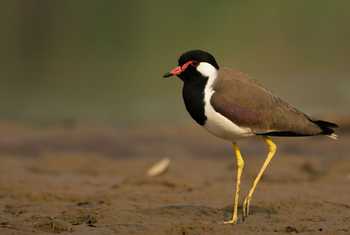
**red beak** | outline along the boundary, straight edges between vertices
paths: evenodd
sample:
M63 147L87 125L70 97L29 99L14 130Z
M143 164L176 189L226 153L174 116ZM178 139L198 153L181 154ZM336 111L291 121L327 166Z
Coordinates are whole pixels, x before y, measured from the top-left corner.
M165 78L180 74L183 72L182 68L179 66L176 67L169 72L166 73L162 76Z
M178 66L173 69L169 72L166 73L162 76L165 78L181 74L183 72L187 69L188 66L193 64L193 61L191 60L187 62L181 66Z

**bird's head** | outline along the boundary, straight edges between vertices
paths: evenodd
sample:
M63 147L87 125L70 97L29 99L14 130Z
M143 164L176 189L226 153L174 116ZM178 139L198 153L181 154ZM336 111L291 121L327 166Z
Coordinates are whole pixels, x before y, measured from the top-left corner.
M192 50L186 52L179 57L178 62L178 66L173 69L169 72L168 72L162 76L166 78L176 75L184 81L190 80L192 78L200 76L205 78L212 76L212 74L216 74L219 69L219 67L214 57L210 53L200 50Z

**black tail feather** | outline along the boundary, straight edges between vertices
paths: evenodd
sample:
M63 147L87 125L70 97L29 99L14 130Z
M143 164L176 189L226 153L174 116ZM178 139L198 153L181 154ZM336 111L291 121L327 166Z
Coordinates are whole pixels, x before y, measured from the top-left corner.
M321 134L328 135L330 135L334 133L334 130L331 128L338 128L338 125L334 123L329 122L321 120L310 120L314 123L320 127L322 131Z

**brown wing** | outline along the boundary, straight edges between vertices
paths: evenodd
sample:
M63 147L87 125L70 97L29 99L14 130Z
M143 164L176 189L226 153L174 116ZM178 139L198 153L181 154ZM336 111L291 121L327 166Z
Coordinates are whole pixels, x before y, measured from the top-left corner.
M273 132L277 135L315 135L320 133L321 129L311 121L309 117L274 95L254 81L249 79L243 74L230 69L224 68L220 70L218 78L213 86L215 92L211 99L211 103L214 109L233 122L238 125L251 128L256 134L261 134Z

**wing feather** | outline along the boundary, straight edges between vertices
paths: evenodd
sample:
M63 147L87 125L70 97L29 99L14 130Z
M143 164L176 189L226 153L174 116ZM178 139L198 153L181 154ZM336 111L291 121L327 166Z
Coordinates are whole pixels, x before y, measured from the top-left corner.
M249 79L245 74L226 68L220 70L217 80L213 86L214 93L210 100L211 104L215 110L236 124L245 127L251 128L257 134L276 132L288 133L288 135L315 135L320 133L320 129L309 117L278 97L274 95L255 81Z

